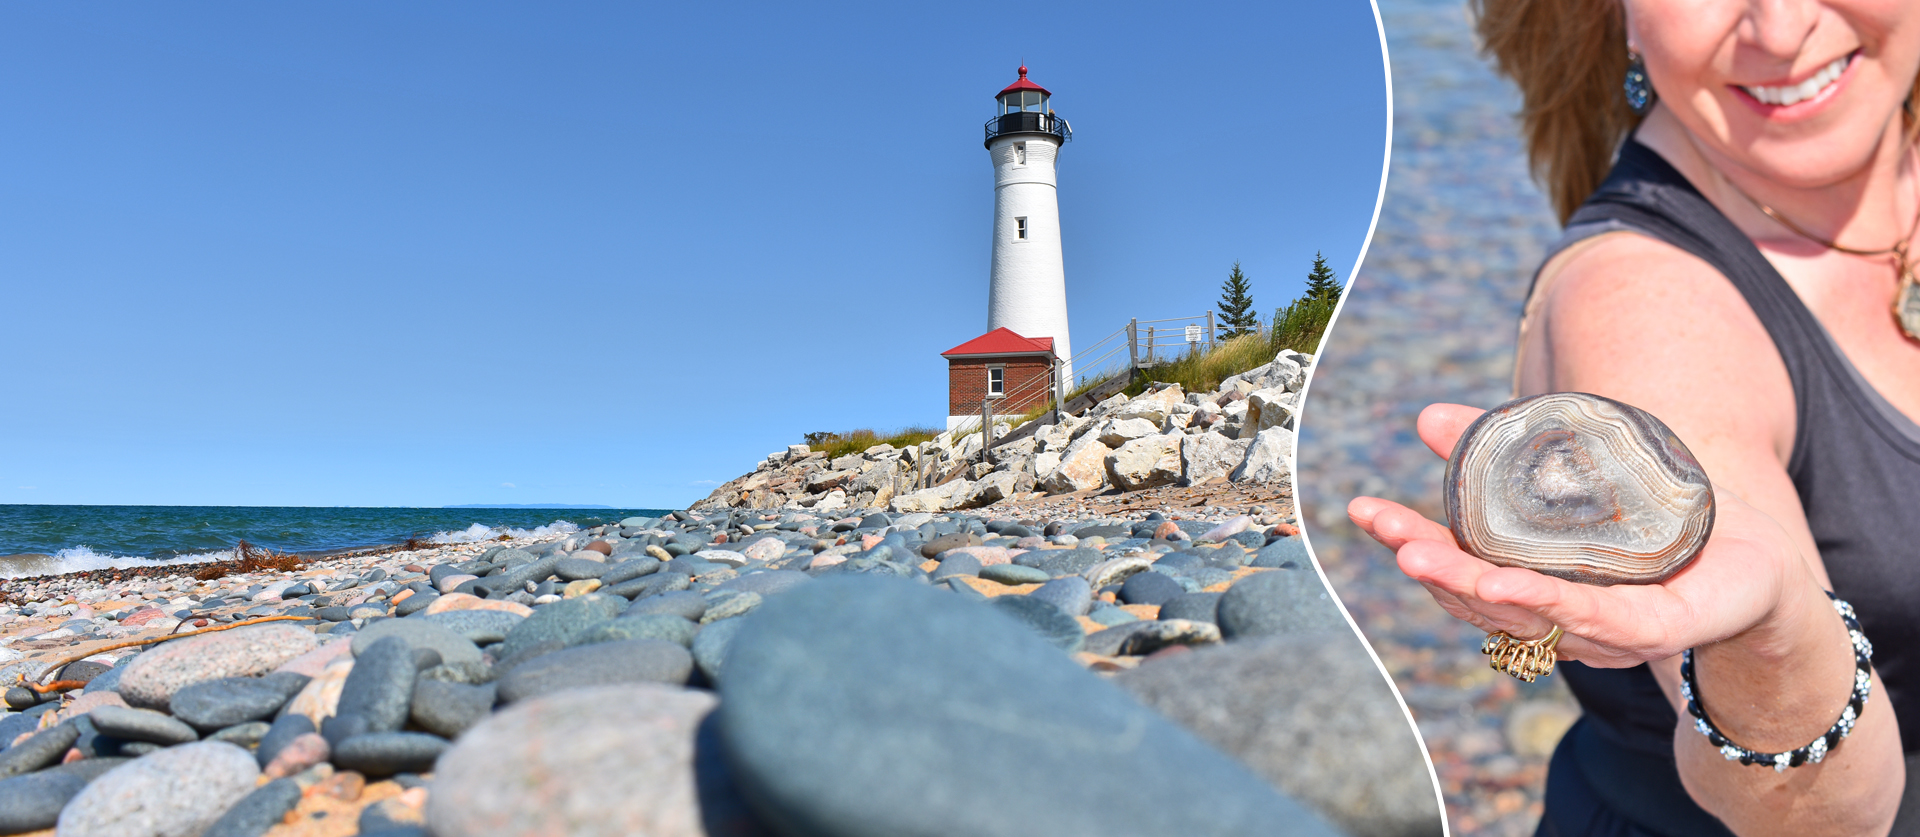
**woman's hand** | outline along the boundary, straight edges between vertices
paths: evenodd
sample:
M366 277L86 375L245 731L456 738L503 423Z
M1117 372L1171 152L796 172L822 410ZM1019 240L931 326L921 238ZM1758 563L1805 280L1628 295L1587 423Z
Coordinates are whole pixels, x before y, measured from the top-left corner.
M1488 632L1503 631L1519 639L1543 638L1556 624L1566 633L1558 645L1559 656L1601 667L1624 667L1671 657L1683 650L1755 631L1771 632L1808 614L1807 594L1819 595L1817 579L1780 525L1726 490L1716 492L1716 520L1706 547L1687 568L1661 584L1601 586L1570 582L1525 569L1498 567L1460 550L1448 526L1430 521L1402 505L1378 498L1360 497L1349 503L1349 517L1375 540L1395 551L1400 569L1421 583L1448 613ZM1431 450L1445 458L1481 409L1438 403L1423 410L1418 422L1419 434Z

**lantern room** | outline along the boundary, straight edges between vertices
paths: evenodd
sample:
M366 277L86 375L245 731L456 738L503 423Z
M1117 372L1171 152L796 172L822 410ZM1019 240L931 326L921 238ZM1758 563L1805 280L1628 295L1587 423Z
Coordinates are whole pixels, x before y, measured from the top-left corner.
M1022 65L1018 71L1018 79L998 94L999 115L1022 112L1049 113L1048 102L1050 95L1048 90L1030 81L1027 77L1028 69Z

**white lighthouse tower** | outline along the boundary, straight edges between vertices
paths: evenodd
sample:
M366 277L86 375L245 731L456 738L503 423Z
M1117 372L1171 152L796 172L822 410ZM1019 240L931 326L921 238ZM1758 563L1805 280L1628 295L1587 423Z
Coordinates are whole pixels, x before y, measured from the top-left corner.
M994 167L995 197L988 330L1006 328L1026 338L1052 338L1054 355L1063 360L1071 357L1056 182L1056 163L1060 147L1072 137L1069 124L1049 109L1050 91L1028 80L1026 66L1019 67L1019 79L997 94L998 114L985 125L985 143ZM1071 367L1063 367L1060 382L1072 381Z

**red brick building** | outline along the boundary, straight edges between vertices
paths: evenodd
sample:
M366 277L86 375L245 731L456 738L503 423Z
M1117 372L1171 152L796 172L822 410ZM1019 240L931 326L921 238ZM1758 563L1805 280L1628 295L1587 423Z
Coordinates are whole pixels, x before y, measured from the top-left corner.
M949 361L949 405L948 430L969 422L977 426L983 399L994 399L993 411L997 415L1019 415L1047 403L1052 391L1052 377L1055 358L1052 338L1026 338L1006 328L1000 328L941 353Z

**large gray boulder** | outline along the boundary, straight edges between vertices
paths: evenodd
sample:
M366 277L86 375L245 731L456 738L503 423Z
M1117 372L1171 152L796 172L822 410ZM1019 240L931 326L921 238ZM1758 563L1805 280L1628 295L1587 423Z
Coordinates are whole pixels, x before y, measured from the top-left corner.
M1185 486L1199 485L1217 477L1228 474L1245 459L1246 451L1252 440L1235 440L1214 432L1205 432L1184 437L1181 442L1181 477L1178 484Z
M1271 427L1256 434L1250 442L1243 460L1230 476L1233 481L1277 482L1290 477L1294 438L1293 432L1282 427Z
M1073 442L1061 458L1059 465L1050 472L1040 475L1040 486L1050 494L1068 493L1101 488L1106 482L1105 459L1112 449L1100 441L1095 434L1090 433Z
M1153 435L1135 439L1122 445L1106 457L1105 462L1109 474L1116 485L1126 490L1136 490L1175 483L1181 477L1181 443L1184 436L1177 435Z

